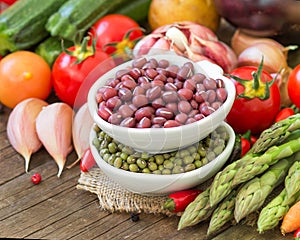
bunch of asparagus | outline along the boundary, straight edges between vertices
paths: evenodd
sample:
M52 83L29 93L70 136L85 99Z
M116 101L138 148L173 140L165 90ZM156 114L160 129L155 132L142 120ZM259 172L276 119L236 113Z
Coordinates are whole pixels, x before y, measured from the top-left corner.
M262 132L257 141L245 156L229 164L221 171L216 174L211 185L192 202L188 206L181 216L178 225L178 230L195 225L210 218L210 222L208 230L208 235L216 232L225 224L231 221L238 222L253 212L261 211L257 223L259 233L276 227L291 205L300 199L300 113L295 115L274 124L268 129ZM267 199L276 187L284 183L284 187L281 193L262 208Z

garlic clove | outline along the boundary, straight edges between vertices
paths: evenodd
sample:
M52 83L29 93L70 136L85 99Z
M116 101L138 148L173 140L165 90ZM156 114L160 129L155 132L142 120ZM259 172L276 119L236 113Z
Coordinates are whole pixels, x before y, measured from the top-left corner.
M79 162L82 157L84 152L89 146L89 138L90 132L94 122L90 114L87 103L83 104L76 113L73 119L72 133L73 145L78 157L76 161L67 167L69 168L73 166L78 162Z
M57 176L60 177L64 167L68 154L72 151L73 147L72 142L72 122L74 111L67 103L58 102L49 105L42 110L39 114L36 120L36 130L39 138L45 148L55 161L58 166L58 172Z
M8 119L7 128L7 133L8 139L10 143L17 152L20 153L25 160L25 171L28 172L31 155L39 150L42 146L42 144L38 137L35 127L35 123L36 119L42 108L48 105L48 103L40 99L36 98L29 98L22 101L16 105L10 114Z

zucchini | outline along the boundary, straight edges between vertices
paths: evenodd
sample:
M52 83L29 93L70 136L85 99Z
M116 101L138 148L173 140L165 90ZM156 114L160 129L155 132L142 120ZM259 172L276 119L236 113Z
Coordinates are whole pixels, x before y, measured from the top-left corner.
M132 0L69 0L60 7L58 11L51 16L48 20L46 24L46 28L52 36L57 36L75 42L74 40L84 36L85 32L99 19L110 12L116 10L120 6L125 4L129 4Z
M120 7L115 11L112 13L115 13L125 15L131 18L137 22L143 22L148 19L147 18L151 0L134 0L129 3Z
M59 9L59 7L67 0L47 0L43 1L39 0L21 0L17 1L0 14L0 52L10 52L23 49L28 49L32 47L49 35L49 34L45 28L45 24L50 16Z
M52 37L50 36L43 41L36 47L35 52L36 53L42 57L49 65L51 68L56 59L63 51L62 44L63 44L64 48L67 48L73 46L74 44L73 42L66 40L63 41L63 43L61 39L57 37Z

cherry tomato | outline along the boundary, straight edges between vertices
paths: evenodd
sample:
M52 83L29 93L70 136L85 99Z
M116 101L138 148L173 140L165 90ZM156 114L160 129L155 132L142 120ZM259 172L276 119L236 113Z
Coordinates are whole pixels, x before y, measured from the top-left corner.
M253 135L259 134L265 129L271 126L274 122L276 116L280 108L280 92L277 84L273 80L271 75L267 72L262 70L262 63L260 67L248 66L240 67L233 70L229 75L234 83L235 84L237 96L232 107L232 108L227 117L227 121L237 133L243 133L250 130ZM241 78L244 81L240 81Z
M288 90L288 94L290 99L296 106L296 107L300 108L300 64L298 64L292 71L289 76L288 81L288 86L287 84Z
M28 51L17 51L7 55L1 59L0 64L0 100L6 107L12 108L20 102L28 98L32 97L39 98L45 100L50 94L52 88L51 77L51 71L50 67L43 58L36 54L32 52Z
M277 115L276 114L275 122L278 122L285 119L290 116L294 115L295 113L293 109L291 108L286 107L286 108L281 109Z
M140 28L139 24L132 19L124 15L118 14L109 14L100 19L91 27L90 32L92 35L97 37L97 41L96 46L102 49L105 49L106 53L110 54L116 51L116 47L111 46L105 47L106 44L113 43L122 42L119 47L122 48L127 46L128 47L133 48L132 41L137 39L143 36L143 32L137 28ZM130 30L133 30L130 34L128 39L124 39L125 36ZM136 31L132 29L137 29Z
M94 53L91 47L86 49L86 46L83 45L77 46L78 45L67 48L68 52L62 52L57 58L54 63L52 67L52 73L53 85L55 92L59 99L68 104L77 108L84 104L86 101L88 90L93 82L84 85L83 90L81 87L90 74L95 73L95 75L92 80L96 81L98 77L105 73L107 71L113 68L115 64L108 54L97 48ZM82 55L87 57L80 59ZM96 73L92 70L98 71ZM99 67L96 69L97 65Z

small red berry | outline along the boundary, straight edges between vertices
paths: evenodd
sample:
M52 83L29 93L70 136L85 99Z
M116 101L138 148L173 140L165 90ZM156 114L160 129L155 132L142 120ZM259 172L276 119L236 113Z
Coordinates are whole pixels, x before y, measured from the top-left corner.
M33 184L39 184L40 183L42 179L40 174L38 173L36 173L31 176L31 180Z

